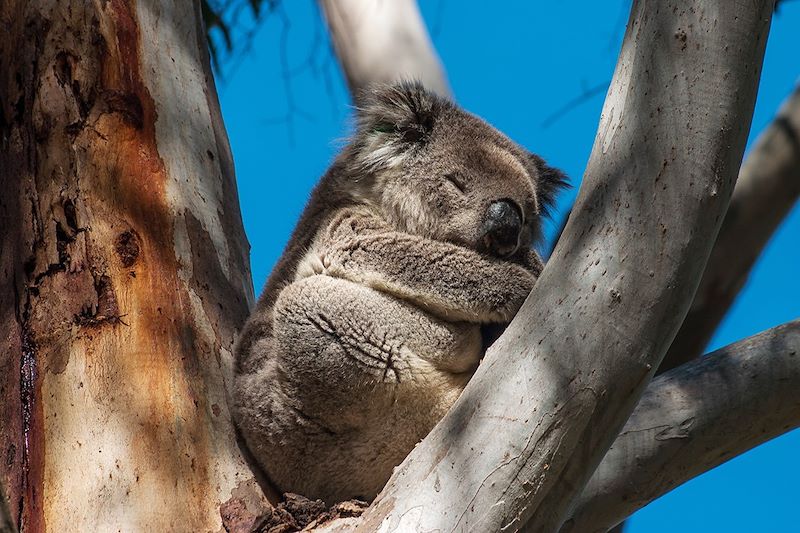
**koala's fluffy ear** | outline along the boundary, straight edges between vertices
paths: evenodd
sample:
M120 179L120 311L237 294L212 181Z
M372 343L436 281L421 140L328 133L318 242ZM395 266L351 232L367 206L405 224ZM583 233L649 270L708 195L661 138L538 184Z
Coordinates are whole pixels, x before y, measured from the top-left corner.
M530 152L528 164L534 167L539 179L536 185L537 191L537 201L539 206L540 212L543 216L549 216L554 206L556 194L561 190L570 187L567 177L561 170L550 166L540 157Z
M366 170L373 171L393 167L401 164L406 155L426 142L438 118L445 107L453 104L448 101L428 91L418 82L402 82L394 85L373 85L361 93L356 100L357 110L356 123L357 129L353 141L357 164Z

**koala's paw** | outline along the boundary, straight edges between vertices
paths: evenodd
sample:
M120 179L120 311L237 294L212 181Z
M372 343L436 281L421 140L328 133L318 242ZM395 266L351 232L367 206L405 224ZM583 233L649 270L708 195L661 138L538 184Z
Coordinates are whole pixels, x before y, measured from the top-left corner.
M296 273L295 281L316 275L326 275L331 265L331 260L325 252L321 252L311 251L306 255L298 266Z
M500 317L502 322L510 322L524 303L531 291L535 283L537 278L529 272L518 267L514 269L516 275L506 278L496 311Z

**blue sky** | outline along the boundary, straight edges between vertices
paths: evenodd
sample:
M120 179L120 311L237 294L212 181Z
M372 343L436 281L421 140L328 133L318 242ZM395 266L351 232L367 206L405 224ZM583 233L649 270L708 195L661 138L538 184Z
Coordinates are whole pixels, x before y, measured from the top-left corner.
M476 1L421 0L422 11L445 66L457 101L569 174L575 189L561 197L560 208L563 213L574 199L593 141L605 92L592 97L548 127L543 124L551 114L573 98L611 78L628 13L628 1L517 2L489 3ZM272 13L256 32L251 49L238 61L224 63L223 78L218 81L223 112L235 159L242 212L250 244L254 286L257 294L283 248L311 190L348 134L349 98L313 0L285 2L285 18ZM680 487L638 512L629 523L628 532L800 531L800 429L764 445ZM796 207L768 245L749 281L712 342L713 349L800 316L800 210ZM773 20L750 140L767 125L800 76L800 2L787 1Z

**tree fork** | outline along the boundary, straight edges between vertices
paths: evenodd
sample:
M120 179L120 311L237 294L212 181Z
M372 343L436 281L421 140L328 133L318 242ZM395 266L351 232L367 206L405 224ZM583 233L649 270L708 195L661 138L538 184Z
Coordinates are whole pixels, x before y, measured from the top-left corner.
M635 2L579 198L561 241L520 313L493 347L453 408L402 464L360 522L361 530L382 529L519 529L533 516L530 531L555 531L566 518L571 505L623 425L664 354L687 311L732 192L748 132L773 3L769 1L731 5L726 2Z

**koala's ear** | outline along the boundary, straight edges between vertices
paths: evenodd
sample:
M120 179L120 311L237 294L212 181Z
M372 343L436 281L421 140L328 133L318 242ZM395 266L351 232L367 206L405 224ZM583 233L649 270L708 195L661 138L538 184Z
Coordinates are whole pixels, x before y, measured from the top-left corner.
M428 91L418 82L403 82L393 85L371 85L356 98L357 114L356 118L357 124L356 132L353 142L359 162L370 170L395 166L401 163L405 155L427 141L444 107L451 104L446 100Z
M539 179L536 185L537 193L537 200L539 205L540 213L545 216L550 215L555 202L555 197L560 190L570 187L566 174L556 168L549 166L542 158L535 154L529 152L529 164L534 167Z

